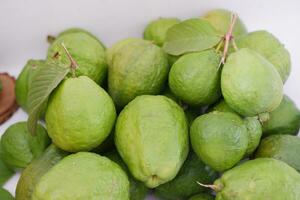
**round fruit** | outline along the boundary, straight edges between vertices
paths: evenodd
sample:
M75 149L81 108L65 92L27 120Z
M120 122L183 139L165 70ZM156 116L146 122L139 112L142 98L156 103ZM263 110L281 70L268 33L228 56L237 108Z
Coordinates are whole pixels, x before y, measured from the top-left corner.
M224 171L231 168L239 162L244 156L246 152L248 145L248 135L246 127L242 119L237 115L232 113L226 112L223 113L215 111L201 116L195 119L191 126L190 131L191 142L193 149L200 158L208 165L214 169L218 171Z
M291 69L291 61L289 52L285 48L283 44L273 35L270 33L266 31L255 31L240 37L236 40L236 45L237 43L238 48L248 48L254 50L260 54L264 57L271 63L272 63L280 75L284 83L287 79L290 73Z
M227 104L237 112L244 116L255 116L262 113L270 112L277 108L281 101L283 93L283 83L278 73L272 64L259 54L253 50L245 48L237 51L237 52L230 54L223 68L221 78L221 83L222 93Z
M286 135L274 135L267 137L262 140L260 145L256 152L255 157L255 158L262 157L268 157L280 160L288 164L300 172L300 162L299 158L300 152L300 138L296 136Z
M129 183L125 172L115 163L106 158L93 153L83 152L73 154L66 157L53 167L44 175L41 177L34 190L32 200L56 200L60 199L67 200L93 200L102 199L125 200L129 200Z
M188 141L188 124L182 108L172 100L163 96L142 95L136 98L127 105L122 111L117 119L115 135L115 140L116 146L122 158L127 165L132 175L137 179L145 183L148 187L153 188L158 186L171 180L176 176L187 156L189 148Z
M114 101L119 108L124 106L137 96L145 94L158 94L163 88L167 78L169 70L168 62L166 55L161 48L151 43L152 42L139 39L127 39L116 44L108 53L109 72L108 77L108 90Z
M300 112L296 105L294 103L289 97L285 95L282 100L280 104L274 111L270 112L269 120L263 123L263 135L284 134L297 135L300 127Z
M221 178L214 182L214 187L217 193L216 200L248 199L255 200L264 200L268 199L277 200L296 200L300 199L300 176L298 172L294 169L288 165L283 162L274 159L268 158L261 158L249 161L248 161L224 173Z
M179 19L175 18L160 18L158 19L153 21L148 24L144 31L144 38L147 40L153 41L156 45L161 46L162 46L165 40L168 29L174 25L179 23L180 21Z
M220 34L224 35L228 30L231 22L232 12L222 9L216 9L208 12L204 15L204 18L208 20L211 24ZM247 33L246 27L245 26L242 21L238 18L234 27L233 31L233 35L236 36L236 37L244 34Z
M178 174L174 179L160 186L155 189L155 195L165 200L171 200L186 199L193 195L206 191L206 189L198 186L197 181L204 183L210 183L214 181L217 177L217 173L201 161L196 154L192 152L188 157Z
M72 33L64 34L57 38L55 40L51 45L48 50L48 59L53 59L68 65L71 65L70 60L62 45L63 43L67 49L78 65L78 67L75 72L77 76L86 75L97 83L101 84L103 83L107 73L107 65L105 59L105 50L101 43L93 37L88 34L84 32L74 32Z
M10 166L16 168L24 168L35 158L39 157L50 143L50 140L44 127L38 124L37 128L36 135L31 135L27 128L27 122L18 122L18 123L11 125L4 133L1 138L1 156L4 162Z
M48 107L46 113L46 123L49 135L57 146L64 150L72 152L91 150L101 144L107 137L111 131L115 122L116 114L115 108L112 100L106 92L93 81L89 78L85 76L81 76L77 78L71 78L64 80L52 94L48 102Z
M252 154L258 146L259 145L262 134L262 127L260 121L255 117L248 117L244 119L244 122L247 129L248 137L248 146L246 151L246 155L248 156Z
M198 52L184 55L177 60L172 67L169 74L169 86L172 91L175 95L186 103L192 105L207 105L215 102L219 98L221 94L220 89L220 72L218 69L219 64L221 59L220 55L213 50L206 51Z

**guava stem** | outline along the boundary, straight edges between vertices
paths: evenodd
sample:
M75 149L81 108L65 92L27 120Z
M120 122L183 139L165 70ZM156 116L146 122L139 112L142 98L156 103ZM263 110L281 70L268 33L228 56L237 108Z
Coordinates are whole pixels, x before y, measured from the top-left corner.
M70 67L72 72L72 77L76 77L75 72L75 71L78 66L78 65L69 52L64 44L65 43L61 43L61 44L65 51L71 63Z
M233 38L233 34L232 36L233 31L237 18L237 14L233 13L235 14L232 14L231 21L229 28L227 32L224 37L225 42L224 47L223 54L221 59L220 66L223 64L225 64L225 61L228 53L229 45L230 42Z
M217 192L221 190L221 188L216 185L211 185L203 184L197 181L197 185L198 184L203 187L209 188Z
M56 38L57 37L51 36L53 35L48 35L47 38L47 42L50 44L52 44Z

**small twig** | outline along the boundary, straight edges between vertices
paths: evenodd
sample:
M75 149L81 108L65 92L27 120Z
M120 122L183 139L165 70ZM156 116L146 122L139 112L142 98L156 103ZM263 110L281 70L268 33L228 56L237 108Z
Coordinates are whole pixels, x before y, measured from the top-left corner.
M73 77L77 76L75 75L75 71L78 66L78 65L75 60L74 60L69 52L65 46L64 43L61 43L61 44L65 51L71 63L70 67L72 71L72 77Z
M218 191L220 189L215 185L209 185L203 184L197 181L197 185L198 184L203 187L209 188L215 191Z
M226 34L225 35L224 39L225 41L223 53L220 63L220 67L223 64L225 64L225 61L228 53L229 45L230 42L233 38L233 30L237 19L237 15L236 14L232 14L232 18L231 21L230 26Z

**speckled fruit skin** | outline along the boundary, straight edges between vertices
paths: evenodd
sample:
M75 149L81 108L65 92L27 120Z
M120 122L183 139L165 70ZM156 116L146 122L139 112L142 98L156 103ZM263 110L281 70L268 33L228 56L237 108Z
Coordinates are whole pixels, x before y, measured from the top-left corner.
M97 200L102 199L125 200L129 200L129 182L125 172L115 163L106 158L94 153L84 152L81 152L67 156L52 168L44 175L41 178L34 190L33 196L32 200Z
M252 154L258 146L262 136L262 126L259 120L258 121L258 117L246 117L245 119L244 117L244 122L247 129L248 135L248 146L246 152L246 156L248 156ZM226 102L223 99L219 101L219 102L209 109L209 111L229 112L237 114L234 110L230 108Z
M117 119L115 135L115 143L118 151L134 177L139 180L145 183L148 187L153 188L158 186L171 180L176 176L185 160L189 151L188 138L188 123L181 107L172 100L164 96L143 95L136 98L127 105L122 111Z
M214 196L210 194L202 193L203 194L199 194L194 196L188 199L191 200L214 200Z
M196 194L208 191L204 188L198 186L197 181L205 184L209 184L213 182L219 175L213 170L205 164L199 158L195 153L191 152L188 157L178 174L174 179L160 186L155 189L155 196L159 196L159 199L170 200L186 199Z
M221 172L227 170L231 168L241 160L244 156L246 152L248 145L248 135L246 127L242 119L237 115L232 113L226 112L219 112L215 111L207 114L202 115L194 120L191 126L190 131L191 142L193 149L198 156L208 165L217 171Z
M217 192L216 200L260 200L296 200L300 199L300 176L298 172L294 169L288 165L283 162L274 159L268 158L259 158L254 160L248 161L224 173L221 178L215 181L215 185L220 188Z
M270 115L269 120L264 123L263 124L263 135L265 136L278 134L282 134L297 135L300 127L300 112L295 103L287 96L285 94L280 104L274 111L270 112Z
M162 90L167 79L169 67L166 55L161 48L151 43L152 42L139 39L128 39L117 43L107 54L109 66L108 81L108 90L115 103L118 107L123 107L137 96L145 94L159 94Z
M222 93L227 104L238 113L244 116L255 116L262 113L270 112L277 108L282 100L283 90L283 84L279 74L271 63L259 54L252 50L245 48L234 53L230 54L223 68L221 76L221 85Z
M21 72L18 76L15 87L16 100L18 104L24 111L28 112L28 94L30 83L32 79L32 78L35 74L37 68L41 65L45 63L45 60L29 60L24 67ZM45 107L42 112L43 113L45 112L46 106Z
M255 158L264 157L268 157L280 160L288 164L295 169L300 172L300 161L299 157L300 153L300 138L296 136L286 135L273 135L268 137L267 137L262 140L259 147L256 152L255 157Z
M39 124L37 126L36 136L31 135L27 128L27 122L19 122L10 126L4 133L1 138L1 157L5 163L14 168L24 168L35 158L39 157L47 147L50 143L50 140L44 127Z
M146 197L149 190L143 183L135 179L130 173L127 166L126 165L123 161L121 157L119 156L118 152L114 150L103 155L107 157L111 160L117 163L127 174L129 180L130 186L130 200L144 200Z
M150 22L146 27L144 31L144 39L151 41L153 41L156 45L161 46L162 46L165 40L168 29L172 27L174 25L179 23L180 21L179 19L175 18L160 18Z
M291 69L291 62L290 55L288 51L284 46L275 36L268 32L263 30L261 31L257 31L249 33L238 38L237 37L236 43L239 49L240 48L249 48L254 50L263 56L271 63L272 63L280 75L283 82L285 82L287 79L290 73Z
M47 59L51 59L70 65L70 60L67 55L67 54L63 48L62 43L65 45L71 55L78 65L78 67L76 70L76 76L80 76L83 75L87 76L93 80L97 83L101 85L104 81L106 77L107 73L107 65L105 59L105 50L101 43L90 35L84 32L73 32L64 34L57 38L55 40L50 46L48 50L48 54Z
M211 24L219 33L223 35L228 31L230 24L231 20L232 12L222 9L214 9L216 10L212 10L206 13L203 17L208 20ZM236 37L244 34L247 33L247 30L245 26L242 21L238 18L234 28L233 31L233 35L236 36Z
M89 78L85 76L81 76L77 78L69 78L63 81L52 94L49 100L46 115L46 124L49 135L55 144L62 149L70 152L85 151L91 150L102 143L107 137L111 131L115 122L116 114L115 108L112 100L106 92L93 81Z
M184 102L191 105L206 105L214 103L221 95L220 86L220 71L218 68L220 61L221 57L218 53L213 50L201 51L203 52L192 53L184 55L177 60L173 65L170 71L169 76L169 86L173 93L180 99Z

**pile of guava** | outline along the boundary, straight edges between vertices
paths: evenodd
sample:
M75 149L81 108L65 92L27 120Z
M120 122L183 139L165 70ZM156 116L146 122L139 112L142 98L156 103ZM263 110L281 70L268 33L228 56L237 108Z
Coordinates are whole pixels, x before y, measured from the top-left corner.
M22 171L15 193L15 200L144 200L149 193L156 199L171 200L300 200L300 139L297 135L300 127L300 111L292 100L284 94L283 87L291 72L291 60L289 52L274 35L264 30L249 32L239 17L229 11L219 9L210 11L204 15L182 20L175 18L159 18L149 23L145 28L143 37L124 39L107 48L94 34L79 28L68 29L55 36L48 36L49 47L46 57L41 60L29 59L16 80L15 92L17 104L28 114L28 120L10 125L0 139L0 182L1 186L18 170ZM14 199L6 190L0 189L0 200Z

